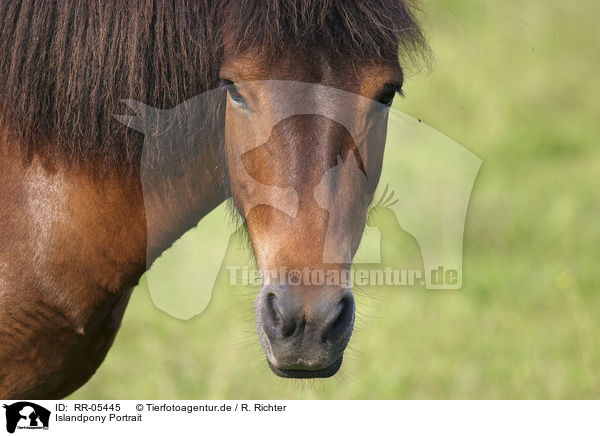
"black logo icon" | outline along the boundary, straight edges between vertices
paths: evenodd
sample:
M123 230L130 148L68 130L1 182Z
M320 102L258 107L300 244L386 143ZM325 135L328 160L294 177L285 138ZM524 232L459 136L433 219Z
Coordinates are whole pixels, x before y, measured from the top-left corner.
M50 416L51 412L43 407L31 402L22 401L9 405L2 405L6 410L6 428L9 433L14 433L16 428L23 429L48 429Z

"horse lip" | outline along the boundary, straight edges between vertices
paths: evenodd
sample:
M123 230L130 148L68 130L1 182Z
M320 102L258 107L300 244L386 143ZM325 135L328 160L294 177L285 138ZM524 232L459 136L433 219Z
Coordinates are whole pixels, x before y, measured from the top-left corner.
M341 366L343 358L343 354L332 364L324 368L315 370L299 369L285 369L276 367L267 359L269 366L275 375L285 378L295 378L299 379L316 378L328 378L336 374Z

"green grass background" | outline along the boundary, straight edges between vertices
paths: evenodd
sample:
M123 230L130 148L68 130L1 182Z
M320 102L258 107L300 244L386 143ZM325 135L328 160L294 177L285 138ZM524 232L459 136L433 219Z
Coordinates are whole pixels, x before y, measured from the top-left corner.
M70 398L160 398L183 399L286 398L293 399L600 398L600 255L600 158L599 137L600 3L594 0L562 1L555 0L507 1L430 0L424 3L426 32L435 56L432 72L412 72L405 86L406 98L395 101L396 108L418 118L462 144L484 160L469 205L464 242L464 287L458 291L395 290L385 289L357 293L357 326L340 373L329 380L298 381L276 378L268 368L255 332L252 290L217 289L204 313L189 321L176 320L153 306L144 279L135 291L114 346L95 377Z

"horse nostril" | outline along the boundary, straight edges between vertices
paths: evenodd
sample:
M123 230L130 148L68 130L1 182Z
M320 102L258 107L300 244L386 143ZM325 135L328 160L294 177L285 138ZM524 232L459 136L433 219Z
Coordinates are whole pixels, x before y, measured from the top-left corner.
M299 339L304 346L312 343L315 347L318 343L338 346L345 340L349 339L353 327L355 303L351 290L347 289L337 292L325 292L311 296L312 300L307 296L289 289L273 287L265 290L260 300L260 318L264 332L271 341L285 343L293 338Z
M270 292L266 297L265 310L268 320L272 326L272 330L275 335L280 335L283 337L289 337L295 333L297 317L290 309L274 292Z
M325 329L322 339L323 342L335 342L345 337L349 337L349 331L352 329L354 317L354 308L355 310L354 298L351 292L347 292L338 303L330 324Z

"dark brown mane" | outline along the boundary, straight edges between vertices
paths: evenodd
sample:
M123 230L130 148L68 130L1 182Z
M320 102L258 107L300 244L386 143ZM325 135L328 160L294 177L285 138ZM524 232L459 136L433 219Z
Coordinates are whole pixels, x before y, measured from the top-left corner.
M128 166L138 161L142 142L141 135L122 126L112 115L128 112L119 100L135 99L160 108L169 108L217 86L224 34L241 49L253 47L269 50L326 50L355 57L392 57L399 48L402 53L418 52L425 47L424 39L413 14L411 2L404 0L223 0L122 0L34 0L8 1L0 0L0 122L10 127L10 136L25 148L25 154L41 153L110 168Z
M303 51L308 53L325 50L353 58L378 58L394 59L400 53L407 55L426 49L426 43L414 13L416 6L414 0L376 0L370 1L348 0L240 0L230 4L227 10L229 23L227 35L229 40L243 50L253 48L275 53L287 50Z

